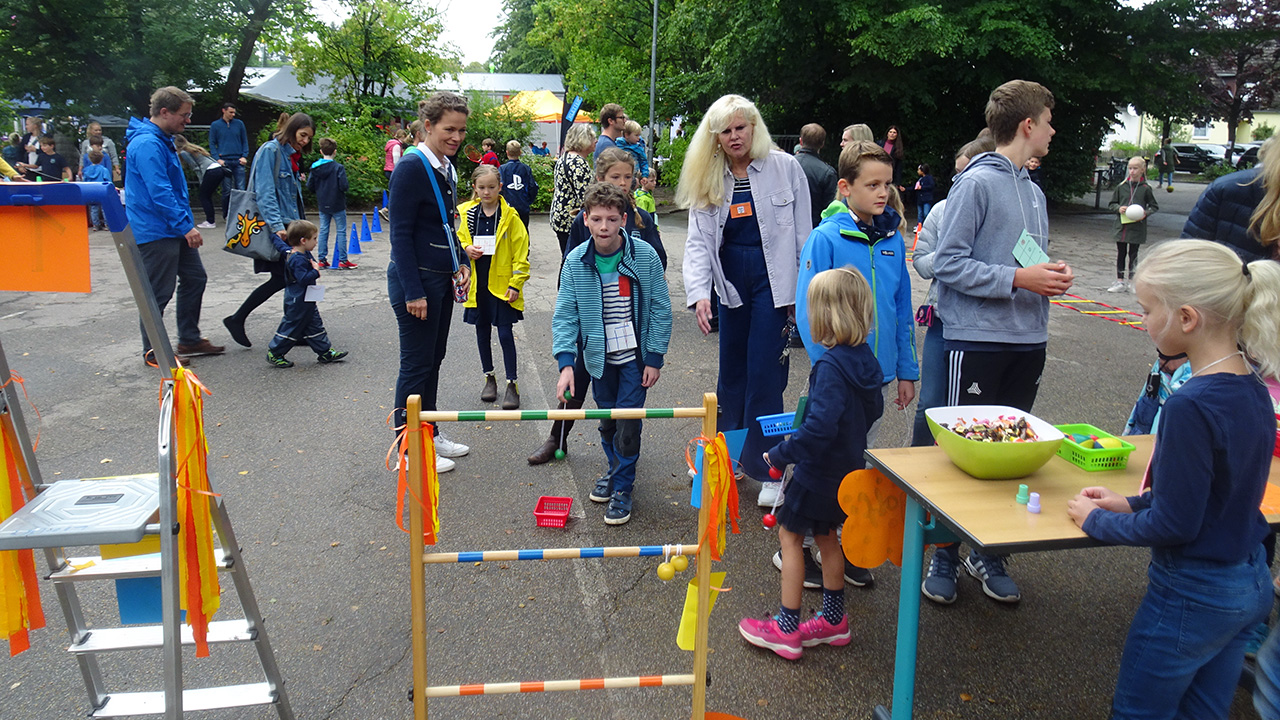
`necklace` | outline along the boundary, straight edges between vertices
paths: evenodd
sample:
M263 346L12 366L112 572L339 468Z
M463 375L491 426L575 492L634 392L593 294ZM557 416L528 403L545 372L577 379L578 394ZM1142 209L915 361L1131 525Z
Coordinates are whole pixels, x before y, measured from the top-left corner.
M1191 377L1195 377L1203 373L1214 366L1230 359L1238 355L1239 356L1244 357L1244 353L1240 351L1236 351L1215 361L1208 364L1202 368L1193 372Z

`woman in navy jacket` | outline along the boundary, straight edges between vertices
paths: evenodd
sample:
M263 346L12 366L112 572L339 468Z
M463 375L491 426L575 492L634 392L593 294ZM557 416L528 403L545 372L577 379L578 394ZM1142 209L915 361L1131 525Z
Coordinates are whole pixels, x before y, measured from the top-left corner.
M421 396L423 410L436 410L440 366L444 359L454 303L455 272L465 298L470 279L470 263L455 236L457 172L449 158L455 155L465 136L469 110L465 98L450 92L437 92L419 104L418 116L424 127L425 141L405 153L391 175L389 195L391 260L387 270L389 299L399 327L400 367L395 392L394 427L405 425L407 397L416 394ZM452 470L455 464L448 458L466 455L470 448L440 436L438 423L435 427L438 472Z
M271 140L259 146L252 163L251 179L259 210L267 225L267 230L284 239L289 222L300 219L301 187L291 158L309 149L315 132L312 118L304 113L294 113ZM223 321L234 340L242 346L252 347L245 329L245 322L251 313L286 286L284 257L272 263L254 259L254 273L270 273L270 277L250 294L237 311ZM227 218L228 225L234 225L235 219Z

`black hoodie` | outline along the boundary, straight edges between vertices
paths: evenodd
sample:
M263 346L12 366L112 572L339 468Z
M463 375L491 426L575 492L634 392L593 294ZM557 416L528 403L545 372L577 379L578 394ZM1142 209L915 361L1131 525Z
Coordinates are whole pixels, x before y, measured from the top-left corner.
M342 164L324 157L311 165L306 186L316 195L319 211L327 215L346 211L346 193L348 189L348 181L345 168Z
M781 468L788 464L796 464L792 480L812 492L835 499L841 482L848 473L865 467L866 436L870 426L883 414L883 374L878 361L868 345L863 343L857 346L837 345L827 350L814 364L809 377L808 401L801 427L787 439L769 451L770 464Z

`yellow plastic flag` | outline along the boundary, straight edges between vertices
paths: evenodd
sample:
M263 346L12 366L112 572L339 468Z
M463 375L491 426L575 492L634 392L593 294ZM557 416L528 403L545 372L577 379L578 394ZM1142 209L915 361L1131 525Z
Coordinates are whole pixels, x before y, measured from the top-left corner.
M40 600L33 553L29 550L0 551L0 635L8 639L10 655L14 656L29 648L28 630L43 628L45 623ZM18 453L16 445L7 428L8 424L0 421L0 510L0 523L25 505L17 464Z
M192 629L198 657L207 657L209 653L207 638L208 624L220 605L220 589L214 550L210 502L217 497L210 489L207 466L207 444L203 424L203 401L201 393L210 393L190 370L179 367L174 372L175 451L177 455L177 514L180 524L179 537L180 607L186 611L186 622Z

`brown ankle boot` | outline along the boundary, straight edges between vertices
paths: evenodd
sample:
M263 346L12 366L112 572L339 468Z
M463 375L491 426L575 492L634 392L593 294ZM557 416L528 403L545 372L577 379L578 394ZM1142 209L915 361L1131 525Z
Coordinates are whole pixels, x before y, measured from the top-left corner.
M528 457L528 463L531 465L538 465L546 463L550 461L554 458L555 451L559 448L559 441L558 437L553 435L546 440L535 453Z

